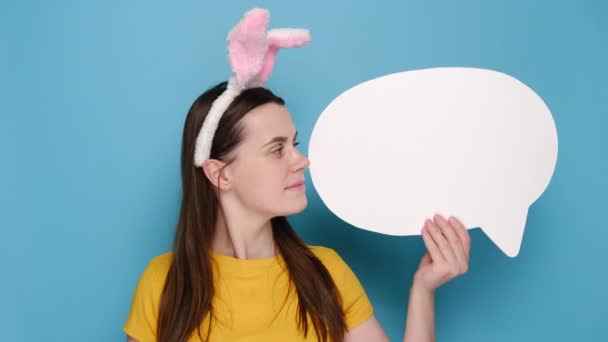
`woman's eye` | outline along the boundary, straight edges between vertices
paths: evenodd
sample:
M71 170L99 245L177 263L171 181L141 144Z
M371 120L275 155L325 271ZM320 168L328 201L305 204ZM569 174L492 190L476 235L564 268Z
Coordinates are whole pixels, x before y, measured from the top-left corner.
M282 145L281 147L273 151L272 152L272 153L277 154L279 154L280 155L284 147ZM297 142L292 145L295 147L299 145L301 143Z

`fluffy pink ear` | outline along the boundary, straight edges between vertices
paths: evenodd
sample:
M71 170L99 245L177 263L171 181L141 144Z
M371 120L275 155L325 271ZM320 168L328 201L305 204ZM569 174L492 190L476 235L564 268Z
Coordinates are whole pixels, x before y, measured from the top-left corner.
M265 83L269 77L274 67L275 62L279 47L275 45L270 45L264 59L262 67L259 74L259 79L261 84Z
M239 84L244 87L248 86L252 82L257 82L258 74L262 67L268 49L267 30L269 19L269 14L267 10L256 8L247 12L239 23L233 28L228 37L228 51L230 63Z
M299 47L308 44L311 40L311 36L309 30L305 29L291 28L283 28L281 29L273 29L268 32L268 41L269 45L275 45L281 48L286 48Z
M279 48L289 48L302 46L308 44L311 40L310 32L308 30L304 29L282 28L284 29L273 29L268 32L267 42L268 44L268 50L264 58L262 68L259 74L259 80L263 85L269 77L273 69Z

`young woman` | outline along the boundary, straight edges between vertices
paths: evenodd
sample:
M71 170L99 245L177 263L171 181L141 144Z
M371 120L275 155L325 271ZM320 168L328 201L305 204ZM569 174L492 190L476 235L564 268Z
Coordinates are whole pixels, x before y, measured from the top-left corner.
M307 206L303 175L310 161L297 150L297 131L283 100L262 86L245 89L229 105L218 123L209 156L200 167L196 167L194 159L196 140L212 104L227 89L225 82L208 90L195 101L189 111L184 127L181 158L183 195L177 228L172 251L153 258L139 279L128 318L124 326L128 341L152 342L205 341L366 341L389 341L374 315L370 301L357 278L339 255L330 248L306 245L297 235L285 217L300 212ZM436 216L426 222L421 232L427 249L414 276L410 294L404 340L410 342L434 341L434 291L445 282L467 271L470 247L469 231L456 219Z

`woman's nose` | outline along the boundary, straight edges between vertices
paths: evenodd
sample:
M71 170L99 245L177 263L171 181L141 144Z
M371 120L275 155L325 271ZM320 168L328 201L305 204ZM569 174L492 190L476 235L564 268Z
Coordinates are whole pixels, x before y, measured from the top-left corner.
M309 167L310 165L310 160L306 157L302 155L302 156L305 161L304 169L305 167L305 169Z
M309 168L308 167L310 166L310 162L309 159L297 150L296 151L296 159L295 164L294 166L296 170Z

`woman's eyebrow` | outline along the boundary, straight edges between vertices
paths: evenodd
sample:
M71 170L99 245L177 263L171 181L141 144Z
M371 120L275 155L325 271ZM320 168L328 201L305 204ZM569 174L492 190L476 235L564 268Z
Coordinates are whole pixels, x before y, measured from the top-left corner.
M282 142L283 143L287 142L288 138L289 137L283 136L279 136L272 138L270 141L263 145L263 147L270 144L278 142ZM297 129L293 138L295 142L295 140L297 137L298 133Z

